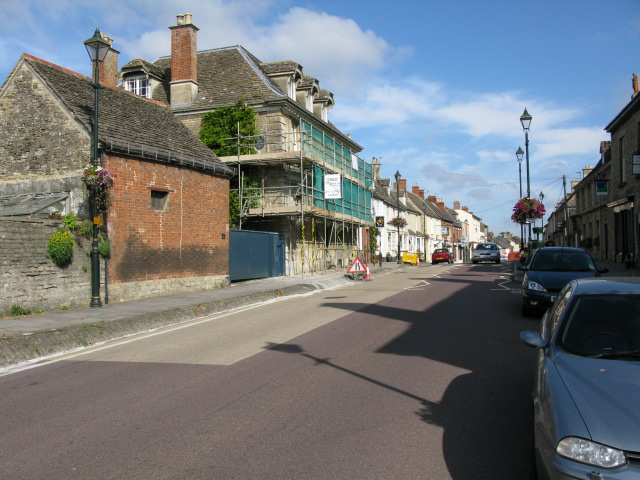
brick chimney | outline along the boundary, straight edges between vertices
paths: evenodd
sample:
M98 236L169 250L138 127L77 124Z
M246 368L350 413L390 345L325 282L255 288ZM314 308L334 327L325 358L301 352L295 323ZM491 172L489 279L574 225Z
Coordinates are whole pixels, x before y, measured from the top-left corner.
M406 190L406 179L402 178L395 184L394 185L394 189L400 188L398 189L402 190Z
M171 33L171 67L170 100L171 105L180 105L191 104L198 94L197 71L197 32L199 29L191 23L192 14L188 13L183 15L177 15L177 26L170 27Z
M442 198L438 198L436 201L436 205L441 211L445 211L445 206L444 201Z
M423 199L425 198L424 196L425 192L424 189L419 189L419 191L418 195Z
M460 202L458 201L454 201L454 206L453 208L454 210L458 210L462 209L460 207Z
M462 206L462 208L461 209L466 212L469 212L468 207L469 206Z
M118 76L119 71L118 64L118 56L120 52L110 47L103 61L99 65L99 83L111 86L117 86ZM112 46L113 40L101 32L101 36ZM95 78L95 62L92 66L92 78Z
M437 199L435 195L429 195L427 201L435 204Z
M412 187L412 193L419 196L420 195L419 191L420 193L419 185L417 184L413 184Z

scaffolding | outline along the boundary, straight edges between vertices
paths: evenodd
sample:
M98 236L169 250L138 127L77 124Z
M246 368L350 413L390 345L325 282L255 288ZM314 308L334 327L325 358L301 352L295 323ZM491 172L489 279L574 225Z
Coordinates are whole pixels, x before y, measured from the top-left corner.
M238 154L234 157L222 157L223 162L236 165L238 173L238 191L239 213L239 227L283 233L287 242L287 274L307 273L346 268L355 257L367 258L369 249L364 234L369 227L373 227L372 198L372 166L334 138L300 119L298 128L293 131L263 134L255 136L237 136ZM327 198L325 194L325 176L329 174L339 174L341 198ZM240 155L240 148L254 147L256 153ZM248 188L243 188L245 177L259 182Z

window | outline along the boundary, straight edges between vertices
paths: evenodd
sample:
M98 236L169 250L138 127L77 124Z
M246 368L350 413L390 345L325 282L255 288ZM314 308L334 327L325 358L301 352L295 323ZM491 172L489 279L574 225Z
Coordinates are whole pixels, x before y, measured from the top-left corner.
M128 91L136 94L143 97L149 98L150 96L149 80L144 76L134 76L132 77L127 77L124 82L125 89Z
M624 159L625 153L625 137L621 137L619 140L619 150L618 154L619 158L619 168L620 172L619 173L620 183L626 183L626 175Z
M294 77L289 77L288 82L288 96L293 99L297 98L296 97L296 83Z
M306 97L306 109L310 111L313 111L313 97L309 92Z
M151 190L151 206L152 210L161 211L166 211L168 200L169 192L156 190Z

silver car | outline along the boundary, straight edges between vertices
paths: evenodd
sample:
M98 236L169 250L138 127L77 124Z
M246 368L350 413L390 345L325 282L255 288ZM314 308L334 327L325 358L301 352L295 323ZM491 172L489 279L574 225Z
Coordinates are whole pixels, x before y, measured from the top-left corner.
M533 396L534 456L538 479L640 479L640 278L593 278L572 280L563 288L551 308L543 315L540 333L533 331L521 332L521 338L526 344L538 349L537 366Z
M472 259L472 263L476 264L480 262L489 262L500 263L501 259L501 253L500 249L496 243L490 242L483 242L476 245L473 251Z

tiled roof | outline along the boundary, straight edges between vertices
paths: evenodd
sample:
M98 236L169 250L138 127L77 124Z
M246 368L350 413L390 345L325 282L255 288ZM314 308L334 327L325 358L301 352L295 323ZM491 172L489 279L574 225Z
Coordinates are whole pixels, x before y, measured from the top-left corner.
M103 85L100 90L99 105L99 140L109 150L132 153L139 156L212 170L225 175L231 174L232 170L221 162L216 155L201 142L172 112L169 107L128 92L122 89ZM26 54L22 57L52 90L84 127L91 133L93 121L94 89L93 80Z
M146 73L148 73L160 79L163 79L163 73L161 69L156 65L141 58L135 58L123 66L121 70L124 71L135 69L135 70L142 69Z
M235 104L238 100L243 99L248 103L261 102L268 100L286 98L285 94L268 77L260 61L240 46L222 48L197 52L198 90L198 96L189 107L194 109L203 108L216 108ZM155 63L163 72L165 79L171 79L171 57L160 57ZM155 99L169 104L168 94L166 90L156 89L153 93Z
M290 60L285 60L281 61L267 62L262 62L261 65L265 72L269 74L279 73L283 73L295 71L302 68L299 64Z

